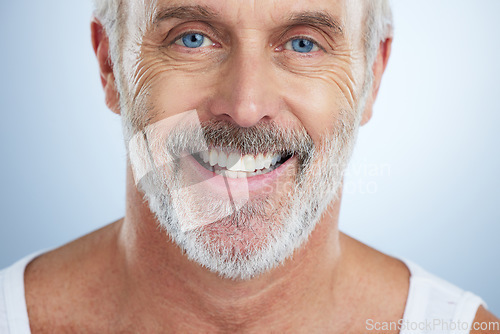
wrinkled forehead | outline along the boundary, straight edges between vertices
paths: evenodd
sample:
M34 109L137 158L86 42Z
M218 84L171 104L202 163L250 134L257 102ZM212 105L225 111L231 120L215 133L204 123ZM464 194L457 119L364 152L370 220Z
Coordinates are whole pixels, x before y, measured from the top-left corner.
M230 28L241 29L269 30L275 28L293 17L314 13L314 17L319 17L334 23L351 40L355 40L361 32L363 25L366 2L371 0L124 0L124 13L127 31L134 36L138 37L153 29L167 17L186 16L186 9L195 9L200 15L194 18L203 19L204 14L207 20L216 21Z

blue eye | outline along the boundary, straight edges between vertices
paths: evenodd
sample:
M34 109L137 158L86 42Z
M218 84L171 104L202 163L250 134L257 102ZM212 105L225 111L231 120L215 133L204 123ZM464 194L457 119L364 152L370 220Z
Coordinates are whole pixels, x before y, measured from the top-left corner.
M197 48L205 46L209 46L213 44L212 41L203 35L198 33L190 33L188 34L187 34L175 41L175 44L183 46L190 48Z
M296 38L298 39L293 39L289 41L285 44L285 49L301 53L306 53L319 50L319 48L315 43L310 40L303 38Z

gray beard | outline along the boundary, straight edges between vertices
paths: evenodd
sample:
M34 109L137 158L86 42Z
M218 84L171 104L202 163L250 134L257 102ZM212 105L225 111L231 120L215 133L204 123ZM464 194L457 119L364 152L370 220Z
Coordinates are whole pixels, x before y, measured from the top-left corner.
M155 136L154 131L147 132L148 157L141 151L142 159L150 159L155 167L136 182L161 226L175 244L179 246L188 258L224 278L248 280L277 267L291 257L295 250L305 243L329 204L337 198L344 172L352 152L359 123L353 113L343 112L339 127L330 138L325 138L317 147L313 147L308 158L303 162L296 175L293 186L278 198L267 197L250 199L236 206L228 201L191 193L188 187L183 184L182 172L174 169L176 165L166 149L161 151L161 158L151 156L152 149L158 151L162 144L162 136ZM267 233L254 233L253 230L263 230ZM167 167L171 172L166 173L163 167ZM187 141L193 138L180 138Z

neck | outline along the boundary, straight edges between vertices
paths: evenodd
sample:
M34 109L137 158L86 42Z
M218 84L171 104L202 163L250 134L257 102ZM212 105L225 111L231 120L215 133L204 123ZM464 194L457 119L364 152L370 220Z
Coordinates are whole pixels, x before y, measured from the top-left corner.
M120 248L126 264L127 295L134 312L143 313L145 317L164 329L197 331L198 332L241 329L284 331L291 326L303 326L311 321L316 323L321 315L331 311L330 306L337 290L342 269L340 235L338 229L338 221L340 200L334 201L328 208L312 233L306 245L295 252L293 257L274 270L247 281L223 279L188 259L163 231L158 228L158 223L135 186L129 168L127 175L127 203L126 216L121 226L119 237Z

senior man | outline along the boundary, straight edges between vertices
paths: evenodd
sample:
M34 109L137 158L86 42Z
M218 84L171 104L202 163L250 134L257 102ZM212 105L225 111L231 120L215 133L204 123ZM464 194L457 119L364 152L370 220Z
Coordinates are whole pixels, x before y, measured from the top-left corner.
M464 332L500 333L497 319L487 311L481 299L425 272L415 264L387 256L339 232L338 225L343 173L351 153L359 126L368 122L391 50L392 36L391 11L386 1L342 0L253 0L231 1L199 0L96 0L95 19L91 22L92 40L109 109L121 115L128 155L126 213L124 218L58 249L27 257L0 273L0 333L282 333L451 332L458 328Z

